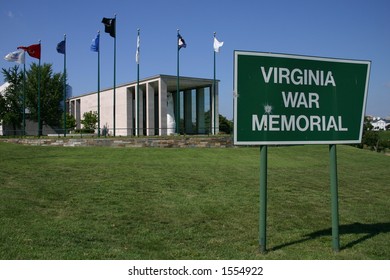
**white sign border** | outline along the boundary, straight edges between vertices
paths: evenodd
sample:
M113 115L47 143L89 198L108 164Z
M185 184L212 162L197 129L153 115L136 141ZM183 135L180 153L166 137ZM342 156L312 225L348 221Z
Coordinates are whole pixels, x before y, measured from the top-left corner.
M362 132L365 113L369 82L370 75L371 61L367 60L358 60L334 58L311 56L288 54L264 52L234 50L234 65L233 96L233 108L234 130L234 145L290 145L313 144L359 144L362 140ZM306 60L310 60L345 63L362 64L367 64L367 72L363 104L362 109L359 139L355 140L340 140L336 141L332 140L304 141L237 141L237 99L239 95L237 87L238 81L238 56L240 55L272 57L276 57L296 59Z

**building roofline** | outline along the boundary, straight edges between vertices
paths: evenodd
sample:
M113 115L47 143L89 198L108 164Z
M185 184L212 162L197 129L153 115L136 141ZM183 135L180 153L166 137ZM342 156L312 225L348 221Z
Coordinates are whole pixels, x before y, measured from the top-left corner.
M152 76L141 79L139 81L140 84L147 83L145 82L156 80L162 78L160 79L177 82L176 81L177 77L176 75L159 74ZM180 81L187 81L200 82L200 84L210 83L212 84L214 80L213 79L203 78L180 76ZM72 98L82 97L90 95L95 94L98 92L96 91L92 91L94 92L89 92L82 94L76 95L69 98L67 99L74 99ZM137 84L137 81L132 81L134 82L129 82L117 85L116 84L116 88L128 86L133 86ZM107 87L109 88L104 88L99 91L101 92L111 90L114 88L112 87ZM216 82L218 83L221 81L218 79L216 79ZM186 89L185 87L184 90Z

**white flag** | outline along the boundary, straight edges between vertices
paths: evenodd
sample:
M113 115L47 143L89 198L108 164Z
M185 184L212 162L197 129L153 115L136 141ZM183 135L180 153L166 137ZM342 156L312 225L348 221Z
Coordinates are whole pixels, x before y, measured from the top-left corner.
M16 62L20 64L24 64L25 62L25 51L23 50L19 50L10 53L5 56L4 59L10 62Z
M219 52L219 48L223 46L224 42L219 42L215 36L214 39L214 50L215 52Z
M137 40L137 44L136 55L135 60L136 58L136 63L139 64L139 60L140 46L140 37L138 33Z

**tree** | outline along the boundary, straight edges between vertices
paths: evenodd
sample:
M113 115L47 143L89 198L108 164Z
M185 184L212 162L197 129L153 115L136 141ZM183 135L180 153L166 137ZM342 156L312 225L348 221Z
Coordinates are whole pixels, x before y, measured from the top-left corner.
M232 133L233 129L233 122L229 120L224 116L220 114L219 115L219 131L223 133L229 134ZM210 111L206 111L204 115L205 115L205 127L206 131L209 131L210 129Z
M367 116L364 117L363 128L363 134L367 131L369 131L373 129L373 124L372 126L371 121L372 119Z
M23 75L21 71L19 71L19 68L16 64L15 66L7 70L3 68L2 72L5 81L9 83L9 85L5 91L4 96L0 95L0 120L2 120L4 124L12 125L13 131L15 136L17 128L20 128L23 118Z
M369 130L364 133L363 134L362 141L363 145L365 145L369 147L372 150L378 151L379 137L379 132L377 131Z
M83 115L83 119L81 120L81 124L83 124L84 128L84 130L88 130L92 132L96 129L97 126L98 116L96 112L89 111L91 112L85 112Z
M40 70L40 112L41 128L43 123L55 126L60 124L61 118L63 115L60 103L63 99L63 74L59 73L53 73L52 66L51 64L45 64L39 67L36 63L33 63L27 73L26 94L27 100L26 98L27 106L30 111L30 119L38 122L38 76Z
M223 115L219 114L219 131L224 133L229 134L233 131L233 122L229 120L225 117Z
M362 137L362 141L360 144L356 144L356 147L363 149L365 145L369 147L370 147L371 150L374 150L378 143L379 137L378 133L376 131L372 131L373 127L371 123L371 118L367 116L364 117L363 128Z
M66 114L66 126L67 130L73 130L76 126L76 120L74 116L67 113Z

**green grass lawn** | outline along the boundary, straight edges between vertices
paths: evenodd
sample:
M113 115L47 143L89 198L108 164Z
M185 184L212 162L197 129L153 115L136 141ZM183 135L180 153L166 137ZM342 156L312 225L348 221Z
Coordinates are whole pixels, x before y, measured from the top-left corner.
M28 146L0 143L0 259L386 259L390 259L390 157L380 154L347 146L338 146L340 233L341 252L333 253L331 246L331 224L328 146L268 147L268 215L267 240L269 252L265 255L258 253L259 183L259 148L200 149L116 148L75 148Z

